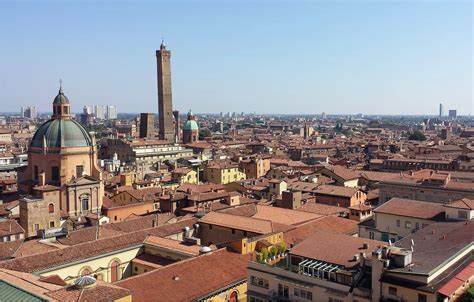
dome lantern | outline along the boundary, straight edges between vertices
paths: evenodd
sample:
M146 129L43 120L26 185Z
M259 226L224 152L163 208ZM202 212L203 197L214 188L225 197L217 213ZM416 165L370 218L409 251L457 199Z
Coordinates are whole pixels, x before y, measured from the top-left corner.
M52 119L70 118L70 113L71 115L69 101L65 94L64 93L62 87L62 80L60 80L60 87L58 93L58 94L53 101L53 114Z

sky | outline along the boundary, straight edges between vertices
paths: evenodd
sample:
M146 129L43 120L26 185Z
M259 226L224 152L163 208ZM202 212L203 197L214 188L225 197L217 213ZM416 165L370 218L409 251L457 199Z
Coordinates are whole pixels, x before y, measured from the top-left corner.
M447 109L457 109L460 115L474 114L473 88L473 1L358 1L225 1L15 1L1 0L0 8L0 112L19 112L21 106L36 106L39 111L51 111L51 103L57 93L60 77L74 112L80 112L84 105L117 105L119 113L157 112L156 53L163 37L172 55L173 108L184 112L190 109L199 113L238 112L310 114L437 114L440 101Z

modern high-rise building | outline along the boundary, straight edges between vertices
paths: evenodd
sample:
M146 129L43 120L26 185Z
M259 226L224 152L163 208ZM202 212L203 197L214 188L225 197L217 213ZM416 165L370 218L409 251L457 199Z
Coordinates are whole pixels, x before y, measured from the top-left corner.
M444 112L443 104L441 102L439 105L439 115L440 119L442 116L443 118Z
M170 62L171 52L165 48L166 46L163 41L161 42L160 49L156 51L157 67L158 104L159 114L159 138L163 140L174 142L175 138L175 130L172 103L172 96L171 75Z
M457 110L449 110L448 115L449 118L452 119L456 119L457 117Z
M101 120L105 119L105 113L104 106L100 106L96 105L94 107L94 114L96 118Z
M113 105L106 107L106 118L110 120L113 119L117 119L117 107Z
M35 107L33 106L29 106L25 107L21 107L21 117L26 118L32 119L33 120L37 118L37 112Z
M155 118L154 113L141 113L140 116L140 128L139 137L141 138L145 138L150 139L154 138L154 128Z
M93 110L92 106L84 106L83 109L83 114L92 114L93 112Z

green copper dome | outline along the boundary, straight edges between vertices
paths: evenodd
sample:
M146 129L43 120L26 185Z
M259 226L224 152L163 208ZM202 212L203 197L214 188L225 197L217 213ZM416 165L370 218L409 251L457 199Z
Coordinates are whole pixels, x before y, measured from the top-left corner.
M92 144L91 138L85 129L77 122L71 119L53 119L46 122L39 127L32 139L30 146L33 147L43 147L43 141L45 138L46 147L82 147L91 146Z
M194 120L188 120L187 122L186 120L185 126L184 124L183 130L196 130L197 132L198 128L198 125L196 121Z
M187 130L189 131L193 130L194 131L198 131L199 128L194 116L191 110L190 109L187 116L187 120L185 124L184 125L183 130Z

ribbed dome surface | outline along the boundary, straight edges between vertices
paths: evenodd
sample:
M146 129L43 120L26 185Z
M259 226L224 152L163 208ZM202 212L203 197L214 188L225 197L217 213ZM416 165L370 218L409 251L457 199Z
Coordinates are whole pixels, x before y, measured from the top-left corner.
M192 120L188 120L187 122L186 120L185 126L184 124L183 130L198 130L198 125L196 121Z
M52 119L41 125L34 135L30 145L32 147L43 147L43 136L46 141L46 147L80 147L91 146L92 144L91 138L85 129L77 122L71 119Z
M62 88L60 88L60 89L57 96L55 98L53 102L53 104L69 104L69 100L68 99L63 92Z

